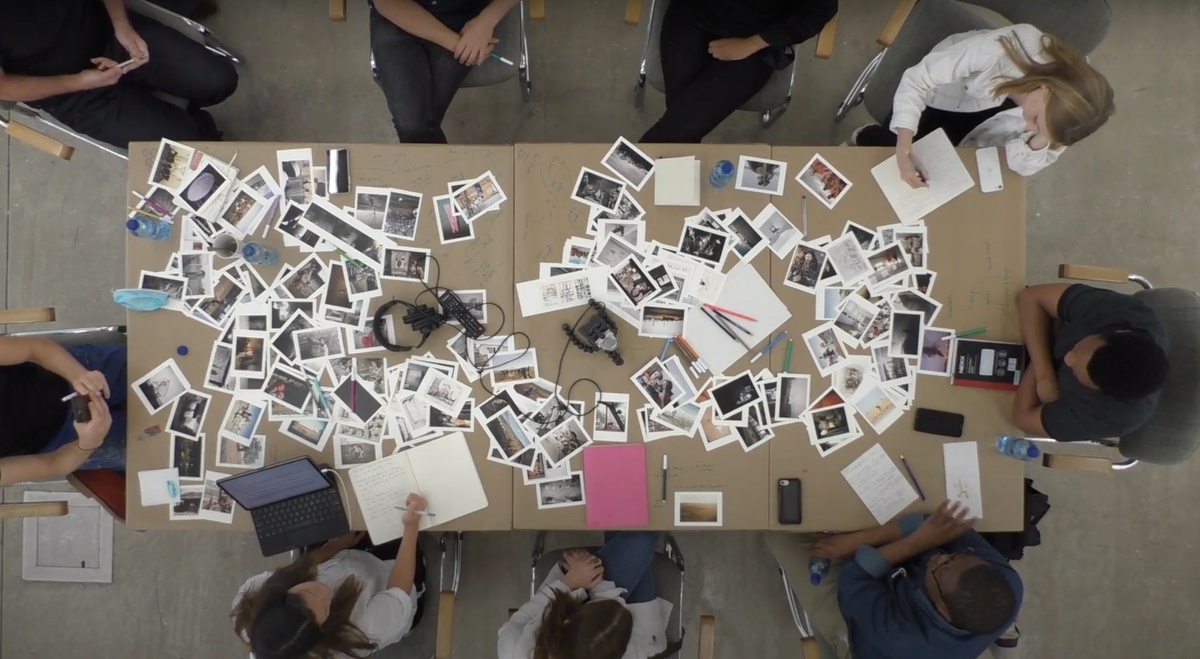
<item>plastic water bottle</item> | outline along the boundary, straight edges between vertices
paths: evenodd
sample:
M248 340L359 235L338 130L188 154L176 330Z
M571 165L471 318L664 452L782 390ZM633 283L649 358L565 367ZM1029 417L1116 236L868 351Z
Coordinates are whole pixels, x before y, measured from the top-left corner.
M256 242L250 242L243 245L242 250L242 256L245 261L252 264L268 266L274 265L277 261L277 253L274 249Z
M710 173L708 180L710 184L713 188L718 189L725 187L733 178L735 170L734 164L728 160L720 160L714 167Z
M130 232L137 237L146 238L157 241L165 241L170 237L172 229L171 224L164 221L154 219L139 217L132 217L127 220L126 225Z
M831 563L829 559L815 556L810 556L809 564L810 576L810 583L815 586L819 585L823 579L828 574Z
M997 449L1003 455L1025 461L1031 461L1037 459L1040 455L1040 449L1027 440L1022 438L1009 436L1002 436L997 443Z

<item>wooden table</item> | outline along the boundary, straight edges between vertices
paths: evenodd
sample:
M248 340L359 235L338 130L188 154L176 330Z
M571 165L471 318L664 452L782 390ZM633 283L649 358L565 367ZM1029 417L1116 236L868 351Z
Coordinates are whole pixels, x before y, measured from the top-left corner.
M315 167L325 165L325 148L349 147L352 179L351 194L333 196L330 201L338 206L354 204L353 186L391 187L424 193L416 238L410 245L430 249L442 264L441 286L463 289L488 289L488 300L512 309L513 201L506 202L499 213L488 213L474 223L476 240L442 245L438 238L431 197L446 194L446 182L469 179L491 170L504 190L513 190L513 148L509 146L313 145ZM174 357L194 389L201 389L217 330L172 311L140 312L128 313L129 379L136 380L165 360ZM148 438L143 429L159 423L165 428L170 408L153 416L131 395L128 410L128 527L136 529L252 529L250 515L238 510L231 525L208 521L168 521L168 506L142 507L135 473L142 470L164 468L169 464L170 436L165 432ZM489 500L489 507L435 528L441 530L506 530L511 529L513 469L487 460L488 437L478 427L466 435ZM194 146L227 162L234 157L243 177L261 165L276 173L276 150L310 145L259 143L203 143ZM128 237L126 284L136 288L141 270L162 270L179 244L177 234L164 243ZM279 423L263 419L258 433L267 435L266 464L306 454L333 465L333 439L320 456L278 431ZM206 421L205 470L215 468L219 428L232 395L202 388L213 397ZM149 169L158 144L141 143L130 146L129 189L146 192ZM441 359L454 359L444 344L451 336L445 331L435 333L420 352L392 353L381 350L354 356L386 357L390 366L429 350ZM422 289L419 284L382 279L384 294L368 304L371 311L393 297L410 300ZM283 262L296 263L303 258L298 250L283 247L281 234L272 230L265 241L280 251L280 264L258 270L269 285ZM356 526L362 521L353 496L349 497ZM480 402L488 396L477 382L474 397ZM187 357L175 357L178 345L189 346ZM409 336L409 329L397 322L400 340ZM391 440L384 441L383 456L393 449ZM429 282L432 286L436 268L431 266ZM216 468L225 473L237 473L229 468ZM215 268L225 264L217 257ZM129 194L130 206L137 200Z

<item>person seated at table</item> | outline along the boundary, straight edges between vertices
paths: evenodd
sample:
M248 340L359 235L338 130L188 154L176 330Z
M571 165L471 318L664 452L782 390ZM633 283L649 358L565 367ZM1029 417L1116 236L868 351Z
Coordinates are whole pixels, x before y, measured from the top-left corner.
M760 91L774 72L788 67L795 57L793 46L816 36L838 11L838 0L673 0L668 7L663 18L659 48L666 100L666 113L640 138L642 143L698 143L726 118Z
M80 469L125 469L127 376L125 345L99 346L86 345L64 348L49 339L0 336L0 424L4 425L0 438L0 485L62 477ZM91 421L75 423L70 403L62 399L72 393L88 398Z
M1103 126L1114 112L1113 91L1108 81L1074 49L1030 24L1019 24L992 30L978 30L950 36L935 46L925 58L903 74L895 94L893 111L882 125L867 125L855 130L847 142L853 146L895 146L901 177L913 187L925 187L923 166L911 152L912 142L942 127L953 145L967 147L1002 147L1010 170L1026 177L1055 162L1068 146L1074 145Z
M824 637L839 658L906 659L976 659L1013 625L1023 598L1023 584L1018 574L984 538L971 528L975 520L967 517L967 508L945 500L932 515L910 514L884 525L853 532L822 536L810 545L794 534L768 533L767 543L817 632ZM834 560L826 577L816 587L809 582L809 555Z
M1030 357L1014 403L1014 423L1024 432L1061 441L1099 440L1118 437L1139 427L1151 417L1170 368L1165 350L1169 340L1161 319L1153 309L1134 296L1080 284L1047 284L1024 288L1017 297L1021 337ZM1053 328L1056 319L1061 325Z
M457 91L472 67L486 63L499 40L493 36L497 24L520 0L371 0L370 23L370 45L375 58L377 79L390 111L400 143L446 143L447 139L441 127L442 121Z
M304 657L363 657L402 640L422 619L425 584L425 564L419 548L419 512L426 510L426 501L417 494L408 495L403 516L404 534L399 541L371 548L361 531L327 541L322 547L302 555L290 565L251 577L240 589L234 601L231 616L236 634L258 659L298 659Z
M42 109L75 131L124 149L132 141L158 141L161 137L179 141L218 140L222 135L211 115L202 109L222 102L235 92L239 78L230 61L207 50L204 46L157 21L127 12L123 0L6 0L0 4L0 100L21 102ZM159 91L185 100L186 109L155 96Z
M657 532L606 532L604 546L594 555L583 549L567 550L562 563L553 569L532 599L518 610L499 630L498 659L646 659L668 650L666 629L672 604L656 597L651 568L662 534Z

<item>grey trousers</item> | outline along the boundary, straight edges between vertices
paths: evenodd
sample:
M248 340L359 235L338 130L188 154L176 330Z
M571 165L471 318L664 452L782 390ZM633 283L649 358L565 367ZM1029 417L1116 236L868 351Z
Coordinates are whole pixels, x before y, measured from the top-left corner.
M841 564L834 563L820 585L815 587L810 583L808 566L811 536L786 533L766 533L766 544L779 565L784 571L795 594L798 605L807 613L813 629L834 651L838 659L850 659L847 625L840 611L837 599L837 583L841 570Z

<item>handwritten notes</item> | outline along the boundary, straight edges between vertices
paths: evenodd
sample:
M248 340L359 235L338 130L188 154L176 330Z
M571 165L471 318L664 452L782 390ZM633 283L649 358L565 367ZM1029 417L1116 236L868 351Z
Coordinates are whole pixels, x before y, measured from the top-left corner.
M971 517L983 518L978 451L978 444L974 442L957 442L943 445L947 498L965 505L969 508Z
M901 222L910 224L924 217L974 186L974 181L943 130L939 130L913 143L912 152L922 165L922 170L927 182L927 187L913 188L900 177L896 156L893 156L871 169L873 175Z
M919 498L917 494L890 457L878 443L841 471L844 477L880 525L885 524Z

